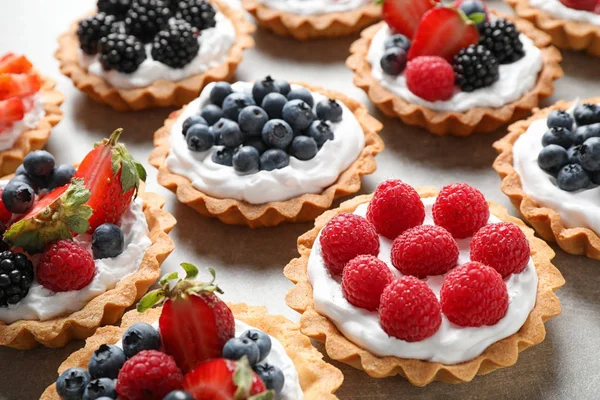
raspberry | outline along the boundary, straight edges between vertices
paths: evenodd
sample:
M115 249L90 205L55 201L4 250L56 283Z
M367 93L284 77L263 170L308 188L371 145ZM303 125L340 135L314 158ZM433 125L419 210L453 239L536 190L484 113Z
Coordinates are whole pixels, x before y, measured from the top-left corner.
M320 241L322 249L322 255L329 270L332 275L341 274L346 263L359 255L369 254L370 255L377 255L379 251L379 238L373 225L363 217L349 213L341 213L330 220L321 232Z
M460 326L469 327L476 327L486 325L494 325L505 316L508 308L508 292L501 275L494 269L478 262L468 262L449 273L445 278L441 287L440 296L442 310L450 322Z
M470 255L471 260L480 262L493 268L501 274L504 279L513 273L520 273L525 269L529 261L530 255L530 249L528 241L525 235L519 227L511 223L496 223L485 226L479 230L470 243L471 254Z
M422 225L407 230L394 241L391 252L391 260L393 265L404 275L411 275L420 278L424 278L430 275L440 275L445 273L457 265L459 253L458 245L450 233L443 228L431 225Z
M454 90L455 76L453 68L451 64L443 58L438 56L420 56L408 62L405 72L407 86L412 93L428 101L447 100L453 96Z
M375 227L379 234L392 240L408 229L423 223L425 216L425 209L419 195L413 187L399 180L387 180L378 186L369 204L367 214L367 218Z
M458 183L444 186L438 195L432 210L435 224L441 226L450 232L454 238L461 239L472 236L488 222L490 214L488 205L482 193L478 190L466 184Z
M387 334L408 342L414 342L423 340L435 334L441 325L441 316L440 305L435 295L426 283L412 276L405 276L387 286L382 295L379 313L381 326Z
M360 255L347 263L344 269L342 281L342 291L345 298L353 305L372 311L376 311L379 306L381 295L386 286L390 284L395 278L386 263L374 256L370 255Z
M119 373L116 388L119 397L129 400L162 400L169 392L183 388L183 374L172 357L156 350L145 350L126 361Z
M55 292L62 292L81 289L88 285L92 280L95 274L95 264L91 254L88 250L81 245L73 241L67 240L61 240L48 246L44 252L37 266L37 279L42 286Z

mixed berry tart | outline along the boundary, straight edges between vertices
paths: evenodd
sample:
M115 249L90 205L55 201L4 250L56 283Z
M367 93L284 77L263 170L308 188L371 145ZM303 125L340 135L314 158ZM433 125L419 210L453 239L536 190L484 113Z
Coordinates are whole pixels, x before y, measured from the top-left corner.
M254 45L251 35L255 28L245 17L242 11L219 0L187 0L173 1L151 0L128 0L113 2L98 0L97 12L74 23L68 31L59 38L59 47L55 55L59 61L61 72L72 79L75 86L99 102L105 103L120 111L145 109L155 107L182 106L197 97L202 88L210 82L230 79L242 59L244 50Z
M86 342L86 346L69 357L59 368L60 375L56 382L45 391L41 398L45 400L58 399L70 400L95 399L105 395L107 399L139 400L234 400L254 399L306 400L338 399L333 395L344 379L339 370L322 360L323 356L313 347L309 339L300 333L298 326L285 318L268 314L265 307L255 307L244 304L226 304L216 295L223 292L214 283L214 270L212 281L205 283L194 280L198 272L194 265L183 263L187 278L179 280L177 272L160 280L161 289L147 294L138 305L138 310L125 314L120 328L112 326L101 328ZM153 304L163 301L163 307L150 308Z
M30 62L25 56L12 53L6 53L0 57L0 177L13 173L23 162L24 157L32 151L42 149L46 144L50 136L52 127L58 124L62 118L61 104L64 100L64 96L55 89L55 83L52 79L39 75Z
M111 137L97 144L76 169L69 165L56 165L54 157L46 151L38 150L29 154L10 180L1 181L0 223L2 230L0 260L0 345L23 349L32 348L40 344L50 347L61 347L72 339L89 337L99 326L117 322L125 310L139 299L158 278L161 264L175 247L167 234L175 224L174 218L161 208L165 201L156 194L143 191L142 183L146 176L143 167L132 158L124 145L117 141L121 131L117 130Z
M383 0L383 22L364 30L361 38L352 45L347 64L355 73L354 83L367 92L370 99L387 115L397 117L407 124L421 126L435 134L464 136L479 132L490 132L510 122L526 116L545 98L553 93L555 80L563 75L560 52L550 45L550 37L526 21L513 18L488 9L480 0L459 0L453 5L427 0ZM408 7L415 12L404 12Z
M149 162L159 169L158 182L176 193L179 200L204 215L216 217L227 224L241 224L256 227L274 226L283 222L295 222L313 220L331 205L334 199L358 191L361 184L361 176L376 171L375 155L383 150L383 143L378 134L383 126L368 114L366 107L342 94L305 84L292 84L266 76L262 81L229 83L221 82L208 85L199 97L181 110L172 114L155 134L155 148Z
M556 105L539 111L527 120L517 122L509 127L509 134L494 145L500 154L493 165L502 178L502 190L507 195L526 221L531 224L541 237L548 241L556 241L562 249L571 254L585 255L600 260L600 224L597 198L600 182L600 98L578 102L559 101Z
M423 386L434 380L456 383L470 381L477 375L512 365L517 361L519 352L542 341L545 336L544 322L560 313L562 307L553 291L564 284L563 275L550 263L555 253L518 219L512 217L499 205L487 202L481 192L465 184L447 185L439 192L432 188L415 189L399 180L389 180L379 185L374 194L356 197L318 218L314 228L299 238L298 247L301 256L286 266L285 275L297 285L286 296L287 305L301 313L301 331L309 337L325 342L328 355L333 359L347 363L378 378L400 374L415 385Z
M381 16L381 10L373 0L242 0L242 4L248 12L254 16L260 26L282 36L291 36L298 40L306 40L320 38L328 38L346 36L358 31L380 20Z

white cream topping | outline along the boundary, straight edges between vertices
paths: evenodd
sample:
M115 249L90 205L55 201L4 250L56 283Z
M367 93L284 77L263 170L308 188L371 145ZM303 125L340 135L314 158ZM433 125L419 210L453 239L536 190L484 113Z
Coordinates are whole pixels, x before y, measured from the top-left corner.
M95 260L96 274L91 283L87 286L80 290L56 293L43 287L35 280L27 296L18 303L5 308L0 308L0 321L10 323L20 320L46 320L82 309L92 299L116 286L118 282L137 271L139 267L145 252L151 244L147 222L142 210L141 199L134 201L122 217L120 226L124 234L125 247L123 253L116 257ZM91 251L91 234L83 234L73 238ZM35 257L34 266L40 257Z
M309 279L313 287L315 310L329 318L348 339L369 351L380 356L392 356L451 364L455 364L471 360L479 355L490 345L517 332L524 324L536 302L538 276L532 259L522 273L510 275L505 281L509 296L509 305L507 313L496 325L477 327L461 327L451 323L442 313L442 322L440 328L433 336L418 342L407 342L388 335L380 326L378 313L355 307L346 300L341 289L341 278L334 278L329 274L322 256L319 236L313 245L308 264ZM397 277L403 276L391 263L390 256L393 241L380 236L380 251L378 258L386 262L393 274ZM460 252L458 266L470 261L470 252L469 247L471 238L457 240ZM432 276L424 279L438 298L444 276ZM423 200L426 211L425 224L433 225L432 208L435 198L427 198ZM362 204L355 210L355 214L365 216L368 204ZM492 215L488 223L499 223L499 219Z
M325 14L329 13L350 11L366 5L372 2L372 0L259 0L259 2L271 8L294 14L311 15Z
M600 25L600 15L590 11L580 10L568 7L563 4L558 0L529 0L530 5L533 7L539 8L555 18L573 20L581 22L586 22L595 25Z
M131 89L145 87L156 81L178 81L188 77L201 74L214 67L218 66L226 61L230 50L236 39L236 32L232 22L221 13L217 11L215 27L202 30L198 38L200 48L196 57L187 65L179 69L172 68L152 58L151 53L151 43L145 45L147 57L140 65L137 70L130 74L123 73L113 70L107 71L102 68L98 55L91 56L84 53L80 50L79 64L91 73L101 77L113 86L124 89Z
M210 84L202 92L199 98L190 103L184 110L171 129L170 141L171 149L166 164L169 170L176 174L184 176L191 180L194 187L203 192L219 198L229 198L246 201L252 204L260 204L273 201L282 201L308 193L320 193L337 180L339 175L355 161L364 147L365 140L363 131L354 114L341 102L343 117L341 122L332 124L335 139L326 141L315 157L310 160L304 161L291 157L288 167L271 171L260 171L254 174L238 175L233 168L214 163L211 158L213 153L220 150L223 146L215 146L206 152L193 152L188 149L186 141L182 133L182 124L189 117L197 113L210 102L209 96L214 84ZM251 94L252 83L238 82L233 85L234 91ZM327 98L319 93L313 92L315 104ZM300 86L292 84L292 89Z
M22 99L22 100L28 110L29 109L21 120L14 123L10 126L0 132L0 151L11 149L16 141L22 133L28 130L36 128L38 124L43 118L45 114L44 106L42 98L37 94L35 94Z
M371 65L373 77L384 87L399 97L412 104L417 104L436 111L463 112L476 107L490 107L497 108L517 100L534 87L543 65L542 53L527 36L521 34L520 39L523 44L525 53L524 57L514 63L499 65L499 80L490 86L470 92L462 92L457 86L453 97L448 100L432 102L426 100L412 93L407 86L405 74L401 74L396 77L385 74L380 65L380 61L385 51L385 41L392 33L386 24L377 33L373 39L369 51L368 60Z

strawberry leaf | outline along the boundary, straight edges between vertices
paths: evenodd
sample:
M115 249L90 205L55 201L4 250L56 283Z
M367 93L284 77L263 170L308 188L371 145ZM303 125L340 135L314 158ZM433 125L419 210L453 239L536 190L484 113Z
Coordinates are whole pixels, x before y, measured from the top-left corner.
M176 279L178 279L179 275L177 272L171 272L173 273L164 276L160 279L159 284L160 286L164 286L165 285L170 281Z
M197 267L190 263L187 263L183 262L185 263L181 263L181 267L183 268L186 273L186 278L184 279L190 279L194 278L198 275L198 271Z
M144 296L140 300L137 306L137 310L141 313L146 311L162 301L165 297L165 293L163 289L160 289L149 292Z
M248 400L271 400L275 399L275 395L274 391L270 390L269 390L262 393L249 397L248 396Z
M247 356L243 356L236 364L233 380L237 388L233 398L236 400L240 400L247 399L249 395L252 384L252 370L250 367Z
M476 24L478 24L485 21L487 17L485 13L479 13L481 12L477 13L473 13L469 15L468 14L468 18Z

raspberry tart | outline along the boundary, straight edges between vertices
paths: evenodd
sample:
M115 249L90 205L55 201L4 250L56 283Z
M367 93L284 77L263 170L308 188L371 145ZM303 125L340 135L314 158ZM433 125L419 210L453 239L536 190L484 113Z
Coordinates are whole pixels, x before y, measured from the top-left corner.
M308 337L324 342L329 357L366 371L370 376L379 378L400 374L416 386L423 386L435 380L453 383L470 381L477 375L512 365L517 361L519 352L542 341L545 335L544 321L561 313L561 306L553 291L564 284L563 275L550 263L555 253L518 219L509 216L506 210L496 204L487 202L481 192L465 184L448 185L439 192L432 188L415 189L398 180L390 180L379 185L374 194L356 197L318 218L314 228L299 238L298 247L301 256L286 265L285 274L295 284L286 297L287 304L302 314L301 329Z
M0 345L27 350L36 346L61 347L73 339L81 339L92 335L99 326L114 323L120 319L124 311L143 295L159 276L160 265L175 247L167 234L175 224L175 219L162 208L164 200L156 194L144 191L142 185L145 175L143 167L134 160L118 139L121 131L117 130L110 138L99 143L83 160L77 170L69 165L55 165L54 157L50 153L40 150L30 153L11 179L1 181L0 224L2 228L0 280Z
M554 81L563 75L560 52L550 45L550 37L525 20L516 19L488 9L480 0L459 0L453 5L425 0L384 0L383 5L383 22L364 30L360 39L353 44L347 64L354 72L354 83L366 92L371 100L387 115L397 117L407 124L421 126L435 134L465 136L478 132L490 132L510 122L525 116L554 91ZM414 13L404 13L409 7Z
M55 55L59 61L61 72L70 78L77 87L95 100L109 105L118 111L137 110L156 107L181 106L195 98L208 82L230 79L242 59L244 49L254 46L251 35L255 28L245 17L242 11L218 0L188 0L165 2L158 0L135 0L116 3L99 0L97 12L74 23L69 30L59 38L59 47Z
M86 346L69 357L60 367L58 380L43 393L42 399L83 399L105 396L114 399L146 400L181 399L210 400L277 399L286 400L315 399L338 399L333 394L343 381L343 375L338 369L326 363L307 337L300 333L297 325L281 316L269 315L265 307L254 307L243 304L225 304L215 293L223 293L214 283L214 270L212 282L203 283L192 279L199 273L195 266L185 263L186 280L178 279L177 272L160 280L162 288L147 295L138 305L138 312L132 311L126 314L120 327L104 327L86 341ZM153 304L166 298L164 306L147 310ZM203 324L188 324L195 319Z
M360 190L361 176L376 171L375 155L383 150L383 143L378 134L383 126L368 114L366 107L342 94L302 83L293 84L268 77L255 83L239 82L232 85L222 82L208 85L199 97L181 110L172 114L155 134L155 149L150 157L150 163L159 169L158 182L176 193L179 200L205 215L215 217L228 224L240 224L255 227L275 226L283 222L296 222L312 220L329 207L335 199Z
M25 56L12 53L6 53L0 57L0 177L13 173L22 162L25 156L32 151L42 149L46 144L50 136L52 127L58 124L62 118L61 104L64 100L64 96L55 89L55 83L52 79L39 75L30 62Z

